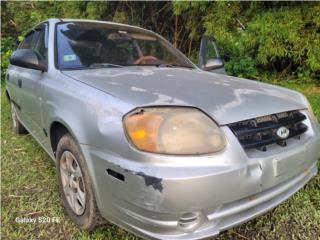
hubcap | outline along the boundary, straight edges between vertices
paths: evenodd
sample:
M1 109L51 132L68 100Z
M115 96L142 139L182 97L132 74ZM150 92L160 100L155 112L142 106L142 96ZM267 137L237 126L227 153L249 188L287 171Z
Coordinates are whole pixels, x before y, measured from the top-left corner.
M86 196L83 176L78 162L74 155L69 151L64 151L61 157L60 168L60 175L62 183L63 190L69 205L73 211L77 215L81 215L84 213L86 200Z

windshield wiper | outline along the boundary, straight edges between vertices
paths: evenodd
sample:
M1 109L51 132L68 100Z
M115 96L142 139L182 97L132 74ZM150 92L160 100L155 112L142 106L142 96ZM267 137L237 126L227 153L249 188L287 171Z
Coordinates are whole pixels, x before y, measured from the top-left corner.
M171 64L167 64L164 63L160 64L127 64L122 66L153 66L161 68L167 67L168 68L183 68L194 69L194 67L190 66L181 65Z
M158 67L162 67L177 68L184 68L193 69L193 67L189 66L182 65L170 64L160 64L156 66Z
M88 67L93 68L121 68L124 66L115 64L107 63L94 63L92 64Z

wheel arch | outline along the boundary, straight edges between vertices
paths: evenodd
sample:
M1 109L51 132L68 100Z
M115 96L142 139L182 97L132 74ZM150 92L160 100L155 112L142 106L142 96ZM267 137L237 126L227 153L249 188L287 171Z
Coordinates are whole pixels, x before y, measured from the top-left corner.
M5 90L6 97L9 102L11 101L11 99L8 89Z
M76 142L77 140L73 132L67 124L62 121L58 120L55 120L50 124L49 133L50 142L53 154L56 156L56 152L59 141L63 135L64 136L66 134L70 134L74 139Z

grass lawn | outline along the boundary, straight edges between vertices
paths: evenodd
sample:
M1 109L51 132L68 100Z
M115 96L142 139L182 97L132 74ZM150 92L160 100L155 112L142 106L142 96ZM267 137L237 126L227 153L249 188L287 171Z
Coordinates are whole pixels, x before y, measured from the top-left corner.
M2 201L1 208L1 238L6 239L122 239L140 239L111 224L100 227L92 234L81 231L64 215L58 192L57 178L54 164L45 152L30 135L21 136L15 135L11 132L11 127L9 107L4 92L3 82L1 92L1 194ZM319 239L320 233L320 176L319 174L302 189L292 197L273 210L249 222L221 234L217 239ZM319 120L320 118L320 87L313 85L299 85L288 82L281 85L303 92L309 99ZM48 217L56 222L46 223L18 223L14 221L18 217Z

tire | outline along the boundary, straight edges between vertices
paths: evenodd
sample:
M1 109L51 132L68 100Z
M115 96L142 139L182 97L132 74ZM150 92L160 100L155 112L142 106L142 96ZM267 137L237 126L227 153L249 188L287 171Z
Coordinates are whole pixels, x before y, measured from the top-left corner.
M98 210L89 174L87 169L85 160L77 143L70 134L65 134L59 141L56 154L59 189L63 205L65 212L75 224L84 230L91 231L104 222Z
M16 107L12 101L10 101L11 118L12 120L12 131L16 134L27 134L28 132L19 120L17 116L17 114Z

